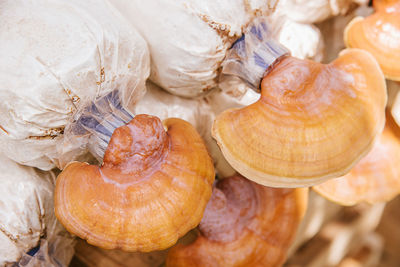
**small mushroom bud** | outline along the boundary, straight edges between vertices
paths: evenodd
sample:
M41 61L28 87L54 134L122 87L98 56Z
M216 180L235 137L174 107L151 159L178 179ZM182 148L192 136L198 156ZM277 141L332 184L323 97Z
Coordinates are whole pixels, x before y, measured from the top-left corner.
M391 80L400 81L400 5L400 1L386 0L374 0L373 3L376 12L366 18L360 17L354 18L345 29L344 38L347 47L364 49L372 54L378 62L386 78Z
M58 177L55 192L55 211L57 217L67 230L97 246L109 249L119 248L128 251L148 251L165 249L173 245L179 238L198 225L211 194L214 177L213 163L200 136L190 124L180 119L167 119L163 123L156 117L145 115L136 115L131 121L115 130L107 147L101 167L77 162L70 163Z
M399 167L400 163L400 130L391 117L387 119L387 124L382 134L378 139L370 153L365 157L347 174L339 178L330 180L322 184L313 187L313 189L326 198L341 205L353 205L362 202L374 203L388 201L392 199L400 193L400 171Z
M256 89L261 84L261 95L258 101L244 108L226 110L217 117L213 124L212 133L227 160L235 170L252 180L263 185L275 187L301 187L313 185L334 177L338 177L348 172L371 149L375 139L383 130L385 119L385 107L387 99L386 86L383 74L376 61L368 52L358 49L347 49L341 52L338 58L329 64L322 64L308 60L302 60L283 54L275 53L277 44L263 37L263 31L269 27L262 26L251 28L240 43L236 44L237 54L221 73L243 77Z
M306 208L308 189L280 189L264 187L248 180L239 175L219 180L213 190L212 196L199 227L200 233L194 243L187 245L177 245L170 250L166 261L166 267L194 266L198 267L207 266L220 267L241 266L280 266L285 260L287 251L295 235Z

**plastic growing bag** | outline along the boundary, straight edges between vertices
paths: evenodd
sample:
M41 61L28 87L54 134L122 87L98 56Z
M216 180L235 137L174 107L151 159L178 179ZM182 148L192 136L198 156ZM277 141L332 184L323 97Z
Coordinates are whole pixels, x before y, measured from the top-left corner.
M277 8L277 13L282 13L288 16L291 20L303 23L313 23L320 22L330 17L344 14L357 4L367 4L369 0L281 0Z
M228 50L237 39L241 37L243 30L254 18L269 15L274 9L279 0L253 0L249 1L235 0L204 0L200 1L192 0L188 1L150 0L146 1L134 0L110 0L142 35L148 43L151 55L151 80L171 93L188 97L198 96L217 86L221 64L225 57Z
M65 127L70 122L76 120L76 115L88 106L97 98L106 95L115 90L123 106L133 105L145 92L145 81L149 74L149 54L144 40L114 8L105 0L80 1L76 0L34 0L30 1L16 0L7 0L0 3L0 93L2 100L0 107L0 139L2 152L19 163L49 170L55 166L60 167L85 152L85 144L75 140L64 142Z
M0 155L0 266L67 266L73 255L73 239L57 221L54 213L53 200L53 194L55 178L55 173L40 171L33 168L20 165L7 158L3 155Z

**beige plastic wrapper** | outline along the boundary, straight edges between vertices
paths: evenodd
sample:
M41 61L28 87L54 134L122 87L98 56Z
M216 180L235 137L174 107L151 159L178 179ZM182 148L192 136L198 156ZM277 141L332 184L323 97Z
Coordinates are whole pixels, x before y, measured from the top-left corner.
M145 41L112 5L105 0L89 0L85 1L73 0L6 0L0 2L0 96L2 100L0 104L0 146L3 153L19 163L48 170L54 167L62 167L71 160L85 152L86 139L76 140L72 138L64 142L65 126L76 119L76 115L96 99L117 90L119 99L124 106L129 106L138 101L145 91L145 81L149 74L149 54Z
M339 15L343 15L348 12L351 8L361 4L365 6L368 2L368 0L281 0L277 8L278 13L284 14L292 20L302 23L313 23L320 22L330 17Z
M58 221L54 221L53 225L49 225L51 230L48 230L50 236L46 239L42 238L38 246L26 253L24 253L19 262L11 265L11 266L26 267L65 267L69 266L69 264L74 254L74 247L76 243L74 239L61 225Z
M162 120L173 117L179 118L189 122L193 125L203 138L207 135L211 128L212 120L212 110L207 101L203 98L193 99L189 99L170 94L171 93L166 92L150 81L146 83L147 91L145 95L137 104L134 109L136 114L147 114L159 117Z
M311 59L320 62L323 58L324 42L320 30L315 26L311 24L301 23L295 21L286 15L280 14L277 12L269 17L268 20L273 30L272 36L288 49L293 57L304 59Z
M148 43L151 55L151 80L166 90L174 94L187 97L192 97L201 95L216 87L221 64L225 57L228 50L237 39L241 37L243 30L254 18L265 16L273 12L278 0L222 0L218 1L212 0L178 0L174 1L166 0L110 0L142 35Z
M40 171L33 168L20 165L0 154L0 266L44 266L48 267L57 266L68 266L73 254L73 239L57 221L54 213L53 200L53 196L55 177L55 173Z

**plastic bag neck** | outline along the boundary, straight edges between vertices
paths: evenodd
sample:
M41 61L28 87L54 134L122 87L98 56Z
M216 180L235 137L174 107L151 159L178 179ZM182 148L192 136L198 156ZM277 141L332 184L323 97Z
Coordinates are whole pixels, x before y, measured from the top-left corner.
M220 87L224 90L225 85L228 87L232 86L232 81L239 80L246 83L249 87L258 92L260 91L260 84L262 79L272 66L281 58L290 54L289 50L272 38L272 32L265 20L260 18L253 21L246 29L241 38L236 41L228 52L226 57L222 65L222 70L220 78Z
M102 162L103 157L113 133L115 129L128 123L134 116L132 113L123 107L118 90L114 90L106 95L98 98L90 104L85 107L77 116L77 118L71 125L71 129L74 135L80 136L85 135L89 135L88 149L94 155L99 162Z

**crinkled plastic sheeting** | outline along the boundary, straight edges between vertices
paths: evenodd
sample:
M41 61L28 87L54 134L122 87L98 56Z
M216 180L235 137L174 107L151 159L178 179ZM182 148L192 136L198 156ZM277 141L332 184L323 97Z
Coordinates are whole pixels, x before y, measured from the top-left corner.
M286 15L294 21L305 23L313 23L320 22L330 17L339 15L343 15L350 10L353 5L353 7L357 4L362 4L366 5L368 2L368 0L281 0L277 8L277 13L282 13Z
M0 146L3 153L21 164L37 167L44 170L49 170L56 166L61 167L78 156L86 152L86 139L64 138L67 124L77 119L76 115L96 99L116 90L123 106L129 106L137 102L145 92L145 83L150 71L149 53L145 41L112 5L106 0L90 0L86 1L72 0L6 0L0 2L0 94L2 100L0 104Z
M0 266L67 266L73 255L73 237L69 234L66 231L57 220L54 213L53 194L55 183L55 174L52 172L46 172L30 167L20 165L0 154Z
M54 231L49 239L41 239L39 246L36 247L23 255L19 262L11 264L12 267L65 267L69 266L69 264L74 254L74 249L75 241L71 235L67 233L62 229L64 233L60 233L60 231ZM58 222L56 223L61 227Z
M279 0L222 0L218 1L210 0L178 0L174 1L166 0L110 0L142 35L148 43L151 55L151 72L150 79L164 89L174 94L187 97L199 96L209 91L217 86L221 64L225 57L227 52L234 42L242 36L243 30L255 17L265 16L273 12Z

